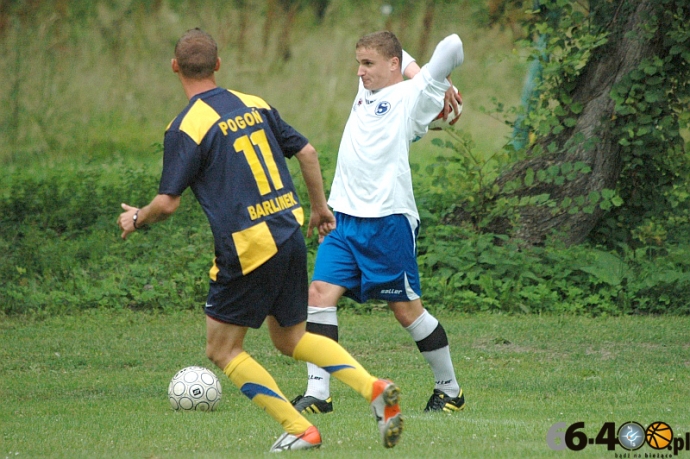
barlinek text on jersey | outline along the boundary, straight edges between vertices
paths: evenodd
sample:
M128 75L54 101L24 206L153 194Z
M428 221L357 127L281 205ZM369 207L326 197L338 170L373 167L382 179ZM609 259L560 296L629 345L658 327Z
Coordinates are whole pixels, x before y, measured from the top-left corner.
M299 205L292 192L289 192L275 198L263 201L255 205L247 207L248 212L251 220L255 220L259 218L279 212Z

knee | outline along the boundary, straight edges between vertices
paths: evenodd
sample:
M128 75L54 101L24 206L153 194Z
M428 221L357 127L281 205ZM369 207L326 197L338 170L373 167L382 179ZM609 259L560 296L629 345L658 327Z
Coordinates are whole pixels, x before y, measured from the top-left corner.
M412 302L403 302L389 303L390 308L393 312L396 319L403 327L408 327L418 319L425 311L420 301L414 301Z
M271 340L275 348L284 355L289 357L293 357L295 350L305 334L305 322L303 322L294 326L283 328L277 328L271 332Z
M407 310L394 310L394 315L396 319L403 327L407 327L411 325L415 321L417 317L411 311Z
M309 285L308 296L309 294L308 301L309 305L319 307L326 307L335 306L340 298L346 290L344 288L321 281L314 281Z
M281 328L271 333L271 340L275 348L282 354L289 357L293 357L295 350L305 333L304 322L296 326L285 328L286 329Z

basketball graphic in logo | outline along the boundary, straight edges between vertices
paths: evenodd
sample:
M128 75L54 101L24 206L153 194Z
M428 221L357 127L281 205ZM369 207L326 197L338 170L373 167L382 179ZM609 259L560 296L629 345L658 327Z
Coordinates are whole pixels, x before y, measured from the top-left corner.
M670 426L664 422L653 422L646 430L646 439L649 446L655 449L660 450L668 447L673 439L673 432Z

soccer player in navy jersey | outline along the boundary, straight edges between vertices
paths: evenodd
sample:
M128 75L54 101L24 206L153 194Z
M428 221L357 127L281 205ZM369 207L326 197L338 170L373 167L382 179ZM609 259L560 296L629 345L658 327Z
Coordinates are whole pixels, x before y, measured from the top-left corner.
M456 377L450 354L448 338L442 325L422 304L416 252L416 240L419 229L419 217L413 193L409 154L411 143L425 134L431 121L443 110L445 117L450 116L451 107L459 117L457 106L462 100L447 76L464 61L462 41L453 33L438 44L428 64L420 68L403 49L394 34L384 31L363 36L356 45L355 53L358 65L359 88L343 133L337 159L336 170L328 203L335 212L337 225L318 248L314 272L309 291L307 330L338 340L337 301L344 295L360 303L373 299L385 300L399 323L407 330L431 368L436 382L424 411L456 412L464 408L465 397ZM305 413L325 413L333 411L328 372L309 362L307 391L292 401L298 411Z
M385 447L396 446L402 432L402 418L398 402L399 388L390 381L373 377L337 343L325 337L306 332L308 283L305 241L300 230L304 216L285 158L297 157L308 191L311 207L307 236L315 229L321 238L334 227L334 217L326 204L317 152L307 139L282 120L278 112L261 98L218 87L214 76L220 65L216 43L210 35L198 29L186 31L176 44L172 69L178 76L190 104L169 124L165 133L163 167L158 193L148 205L139 208L123 204L118 221L124 239L143 225L162 221L177 210L183 190L190 188L206 214L214 236L215 258L210 273L210 287L205 308L207 336L206 354L246 396L282 425L284 432L271 447L271 452L319 447L321 443L321 434L285 397L270 374L242 348L248 328L258 328L266 320L272 341L279 351L298 360L312 362L350 386L370 402Z

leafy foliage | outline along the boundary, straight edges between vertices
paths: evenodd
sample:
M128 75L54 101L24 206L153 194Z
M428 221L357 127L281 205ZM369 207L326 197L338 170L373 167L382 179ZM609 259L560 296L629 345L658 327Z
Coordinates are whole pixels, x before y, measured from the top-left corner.
M117 180L102 172L61 167L48 172L39 180L29 172L21 171L4 178L12 183L11 194L0 199L0 242L5 254L0 263L0 300L6 313L57 313L97 307L162 309L173 308L191 308L205 299L206 283L203 273L210 267L212 252L204 217L192 198L183 199L182 211L156 229L161 235L137 234L126 242L120 241L115 222L122 198L131 198L136 203L147 203L158 179L141 171L127 170ZM207 255L200 259L199 253ZM166 231L174 226L175 231Z
M625 2L545 0L536 2L529 28L531 39L523 41L530 54L530 80L523 97L523 107L505 112L516 117L506 121L514 127L514 137L505 149L510 167L499 169L499 178L483 188L490 191L490 198L482 201L491 224L478 225L481 230L525 238L527 243L539 244L552 228L560 229L565 240L578 243L588 236L591 242L613 249L620 243L639 246L652 242L659 244L670 235L686 238L690 214L689 188L690 169L684 136L689 133L688 115L690 67L687 50L690 34L683 18L690 14L689 3L670 0L662 2ZM474 218L475 205L462 199L452 221L465 221L468 213ZM497 102L498 112L504 112L503 105ZM506 202L511 203L513 214L506 207Z
M448 131L449 140L438 138L432 142L438 157L429 164L415 167L415 191L423 222L418 253L426 306L435 310L589 314L593 315L689 313L690 295L688 260L690 220L687 159L680 136L688 130L690 96L688 2L660 0L657 16L649 19L646 33L654 34L663 23L663 53L645 61L610 92L617 112L610 124L622 146L624 167L617 187L559 200L541 190L552 185L565 186L592 171L584 162L559 163L544 169L527 169L524 175L497 186L496 179L512 164L524 158L525 151L511 147L495 152L479 151L468 133ZM99 127L74 134L63 129L20 129L10 121L0 131L10 139L20 131L33 139L45 138L45 145L34 149L37 155L53 151L52 142L68 153L74 146L57 138L62 134L89 151L85 164L59 164L51 169L29 164L35 159L19 148L16 158L23 169L0 176L0 314L53 314L93 308L172 310L196 308L203 304L213 252L212 238L205 218L192 196L184 196L181 207L171 219L121 242L115 222L122 201L139 206L149 201L157 186L157 172L121 165L119 157L137 156L127 135L116 134L113 129L127 131L129 125L160 121L161 116L104 104L109 114L83 117L78 109L69 115L51 111L28 117L34 108L22 104L27 89L42 86L23 82L29 71L18 43L19 29L6 36L8 55L16 57L17 70L10 82L8 121L16 114L39 124L60 118L64 125L82 126L84 117ZM541 64L543 77L530 110L521 114L532 139L553 136L571 128L583 109L569 93L585 67L613 38L606 25L611 18L621 16L632 2L548 0L530 19L531 35L545 38L531 56ZM606 212L587 244L565 248L554 239L534 248L522 246L509 229L502 236L488 226L498 220L512 229L521 209L539 205L556 212ZM36 46L54 70L63 64L61 49L76 40L59 20L48 25ZM114 23L97 29L105 36L93 41L110 46L107 56L136 51L130 47L147 40L122 41L122 30ZM107 10L86 2L74 2L65 14L82 24L107 23ZM74 105L54 103L68 86L57 71L55 78L42 78L45 96L39 100L52 110ZM460 227L446 224L459 208L470 217ZM534 153L548 155L569 147L550 142ZM308 242L310 271L318 245L313 239ZM23 17L21 2L9 2L18 17ZM524 187L534 192L521 197L509 193ZM308 202L301 180L296 179L303 204ZM119 120L122 111L142 118ZM170 2L171 8L185 10L184 2ZM159 97L162 105L173 98L166 94ZM130 14L140 19L146 15L137 9ZM177 108L159 107L160 111L171 114ZM116 97L125 106L129 97Z
M420 242L420 268L423 273L425 300L441 308L451 310L532 313L570 313L592 315L609 315L649 313L690 313L687 303L690 295L690 264L682 258L688 246L677 247L661 256L645 248L634 250L626 248L624 256L598 248L591 248L581 245L565 247L554 242L543 247L522 248L504 236L504 245L494 244L494 236L441 225L430 228Z
M579 196L577 204L567 212L592 211L591 204L598 205L606 214L590 234L591 241L612 248L618 243L637 244L665 238L670 232L661 230L649 232L673 221L672 228L682 230L678 234L684 239L690 216L687 182L690 177L690 166L682 133L688 130L690 117L686 111L690 100L690 54L688 47L690 32L686 19L690 13L688 2L669 0L655 2L653 15L644 21L645 27L636 37L621 37L612 25L632 15L639 3L591 1L586 4L565 0L549 0L540 2L530 29L532 37L538 37L542 47L530 41L525 43L532 50L531 57L541 67L534 92L535 98L517 117L520 129L529 131L532 143L536 139L555 139L542 148L541 144L532 144L531 155L548 155L574 148L591 149L597 137L586 139L578 135L565 145L559 145L554 141L563 132L574 127L583 109L582 103L575 100L573 94L586 66L602 58L603 53L609 52L608 43L625 38L655 42L655 37L660 36L659 53L645 59L615 85L609 95L615 104L614 117L601 123L619 143L622 168L615 189L603 189L600 196ZM559 175L560 185L567 180L567 172ZM522 159L518 150L515 160Z
M480 162L466 137L450 134L461 142L434 142L445 151L451 150L455 154L440 156L435 164L426 168L427 175L417 175L415 184L422 221L422 230L419 242L419 262L425 301L431 307L452 310L527 313L571 313L593 315L604 315L662 313L690 314L687 302L690 298L690 263L682 256L689 248L687 243L642 245L635 248L622 243L613 249L588 243L567 247L554 238L541 246L524 246L518 239L485 231L486 225L498 216L508 219L514 217L520 206L530 205L538 200L542 205L571 207L615 206L618 198L611 192L559 204L546 196L535 196L528 200L502 196L489 202L496 191L491 175L493 158ZM586 173L586 167L575 165L529 177L525 180L557 180L563 178L563 174ZM444 224L443 220L459 204L471 214L472 225L457 226Z
M643 32L651 37L658 33L660 27L663 31L663 53L645 60L612 90L611 95L616 104L616 117L614 128L623 152L623 168L617 190L625 204L619 208L612 210L596 229L592 237L597 241L629 241L634 237L645 243L653 240L660 242L668 236L668 230L655 231L651 228L669 225L675 235L687 240L690 217L687 182L690 177L690 166L681 135L681 128L688 129L690 118L687 108L690 103L690 47L690 28L687 23L690 7L687 2L665 0L660 2L655 16L649 19L647 29Z
M94 308L169 310L195 309L204 303L213 251L211 234L202 211L192 196L184 194L180 209L167 221L131 235L127 241L121 241L115 221L122 201L140 205L149 201L157 182L156 172L128 169L117 177L102 168L62 166L45 172L41 178L26 169L1 178L2 188L12 191L0 197L0 247L5 255L0 260L0 311L5 314L54 314ZM687 245L633 248L621 246L619 253L585 245L565 247L554 241L542 247L521 247L506 237L478 232L472 227L459 228L441 223L458 194L480 198L479 165L446 158L429 168L430 175L418 174L417 193L423 221L419 245L419 260L425 303L431 309L525 313L570 313L591 315L641 313L690 313L690 264ZM308 241L311 270L317 245L314 239ZM345 307L368 309L373 305L357 306L348 303ZM299 190L303 202L308 202L301 184ZM482 206L475 208L481 225Z

